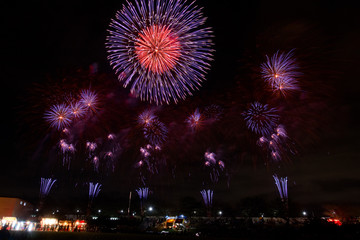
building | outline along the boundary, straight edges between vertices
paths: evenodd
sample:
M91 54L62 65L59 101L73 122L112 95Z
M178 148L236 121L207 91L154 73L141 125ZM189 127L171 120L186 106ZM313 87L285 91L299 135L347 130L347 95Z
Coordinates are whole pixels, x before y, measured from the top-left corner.
M5 217L14 217L18 219L25 220L29 218L33 209L33 208L32 204L31 204L25 200L19 198L1 197L0 198L0 219L4 218Z

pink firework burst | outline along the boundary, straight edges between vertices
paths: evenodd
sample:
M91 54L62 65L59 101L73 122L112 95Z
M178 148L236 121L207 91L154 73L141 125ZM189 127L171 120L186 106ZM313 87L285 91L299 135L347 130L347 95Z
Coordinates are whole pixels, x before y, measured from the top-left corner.
M176 35L172 33L169 27L158 25L153 25L144 29L143 32L139 34L139 38L137 39L135 48L135 52L141 65L142 65L147 69L155 73L159 74L172 69L175 65L180 55L180 44Z

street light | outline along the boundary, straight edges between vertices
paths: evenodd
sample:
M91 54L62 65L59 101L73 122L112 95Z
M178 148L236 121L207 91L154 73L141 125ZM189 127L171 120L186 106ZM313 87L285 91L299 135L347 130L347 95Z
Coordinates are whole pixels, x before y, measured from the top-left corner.
M307 212L305 211L302 212L303 216L307 216Z
M153 211L153 207L150 206L148 209L150 212Z

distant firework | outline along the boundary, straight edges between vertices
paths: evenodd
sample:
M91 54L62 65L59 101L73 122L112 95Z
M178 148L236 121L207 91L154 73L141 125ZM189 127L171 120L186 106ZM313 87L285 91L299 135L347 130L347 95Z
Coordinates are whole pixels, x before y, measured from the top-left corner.
M145 187L143 188L136 189L136 191L138 195L141 200L146 200L148 197L149 192L149 188Z
M138 123L143 126L147 126L151 125L153 121L157 118L154 114L155 113L151 110L147 110L143 111L140 115L139 113L138 119Z
M223 108L218 105L214 104L211 105L206 107L205 106L204 113L205 117L209 119L220 120L222 116L224 111Z
M298 67L294 58L293 57L293 51L286 53L281 53L280 54L278 50L271 58L266 56L267 61L261 65L261 72L262 76L269 85L274 91L278 91L285 95L288 91L299 90L297 79L300 74L298 71Z
M213 55L211 29L203 26L206 19L203 15L201 9L194 5L194 2L187 4L186 0L171 1L167 0L138 0L135 5L129 2L123 6L122 10L117 12L116 17L111 21L106 43L108 50L110 63L118 75L118 79L126 87L130 85L130 91L142 100L153 102L159 105L172 101L176 102L180 99L184 99L200 86L210 65Z
M55 105L51 107L49 111L45 112L45 116L44 117L50 124L50 126L60 130L68 126L69 126L72 121L71 109L64 104L58 104L60 105Z
M216 157L215 153L211 152L205 152L204 156L205 158L205 167L209 168L210 179L213 184L216 184L219 180L220 173L225 169L225 164L223 161L219 160L216 159Z
M56 181L56 179L48 178L41 178L40 193L40 199L42 199L46 197L49 193L53 185Z
M80 94L80 101L86 109L91 109L89 110L95 111L98 107L98 98L97 94L93 91L86 89L88 90L82 90Z
M152 120L152 124L144 127L144 133L145 139L147 139L151 145L160 145L166 140L167 136L167 132L168 132L167 128L164 123L163 123L158 120L154 120L153 122Z
M213 190L209 189L204 189L200 191L201 194L205 205L206 207L206 208L210 209L212 207L213 201Z
M279 193L281 200L285 202L286 201L288 200L288 194L287 181L288 181L287 177L281 177L279 180L279 177L275 174L274 173L273 177L275 181L275 184Z
M246 122L247 127L254 132L261 135L269 135L276 125L279 119L279 115L277 114L277 110L274 108L269 108L267 104L263 105L259 102L255 102L250 104L250 106L248 110L242 113Z
M195 130L200 127L202 120L202 116L199 110L200 109L196 109L186 120L187 123L192 130Z
M102 184L98 183L89 182L89 200L92 201L97 197L101 189Z
M70 103L70 107L71 113L74 119L75 117L75 119L83 117L85 114L85 106L79 101L74 102Z

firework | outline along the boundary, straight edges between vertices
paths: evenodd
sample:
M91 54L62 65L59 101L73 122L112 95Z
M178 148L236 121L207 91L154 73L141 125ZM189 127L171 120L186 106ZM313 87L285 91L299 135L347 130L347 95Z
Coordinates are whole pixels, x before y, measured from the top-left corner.
M200 127L202 119L202 115L200 114L199 109L196 109L194 113L189 116L186 121L190 127L191 128L194 130Z
M276 186L278 190L280 197L283 202L286 202L288 198L287 183L288 180L287 177L281 177L280 180L276 174L274 174L273 177L275 181Z
M80 94L81 101L80 99L80 101L84 108L87 109L94 111L96 111L98 107L98 97L96 93L90 90L82 90Z
M44 199L49 193L53 185L56 181L56 179L46 178L41 178L40 193L40 199Z
M107 137L108 139L109 140L114 140L116 138L115 134L110 133L110 135L109 133Z
M63 166L67 165L68 170L70 168L71 158L72 155L75 151L75 146L74 148L73 144L69 144L63 139L61 139L59 143L59 146L62 154L62 158Z
M167 128L164 123L163 123L158 120L153 120L151 125L148 125L144 127L144 133L145 139L147 139L151 144L156 145L160 145L166 140L167 136Z
M213 190L209 189L206 190L204 189L200 191L201 194L205 205L207 209L210 209L212 207L213 201Z
M216 159L216 154L212 152L205 152L204 156L205 158L205 164L204 164L209 170L210 179L213 184L215 184L218 182L220 174L225 168L225 164L223 161L219 160Z
M51 107L49 111L45 112L45 116L44 117L50 124L50 126L55 128L59 130L69 126L72 120L71 110L65 104L61 104L59 105L55 105Z
M84 116L85 112L85 108L83 104L79 101L75 102L70 103L70 110L73 117L74 118L80 118Z
M207 119L211 119L216 120L222 119L221 118L223 114L223 110L219 105L213 104L212 105L205 107L204 114Z
M136 191L140 199L146 200L148 196L149 192L149 188L146 187L142 188L136 189Z
M91 152L95 151L96 147L97 149L97 144L94 142L86 142L86 148L87 148L89 152Z
M141 99L159 104L168 103L172 100L176 103L180 99L185 99L187 95L191 95L193 90L198 89L205 77L206 72L209 68L213 55L212 30L203 26L206 20L199 8L192 3L188 5L186 0L138 0L135 5L128 2L110 23L110 28L106 43L108 50L108 59L118 75L119 82L123 82L124 87L131 86L131 92Z
M284 94L288 91L296 90L299 88L296 80L299 75L298 67L294 58L293 57L293 51L286 53L281 53L280 54L278 50L271 58L266 55L266 62L261 65L261 72L262 76L265 80L271 87L275 91L279 91Z
M100 166L99 158L96 156L94 156L92 160L92 162L94 166L94 169L97 173L99 170L99 164Z
M150 126L155 119L157 118L154 114L152 110L146 110L142 112L138 117L138 123L143 126Z
M242 113L246 122L247 127L257 134L265 135L269 135L276 125L278 121L279 117L275 108L269 108L267 104L263 105L262 104L258 102L253 102L255 103L251 103L250 108L246 111Z
M140 199L140 203L141 215L143 215L144 211L143 213L143 208L144 200L145 202L147 198L149 193L149 188L145 187L137 189L136 190L136 191Z
M98 183L89 182L89 201L91 201L92 202L98 195L101 189L102 184Z

